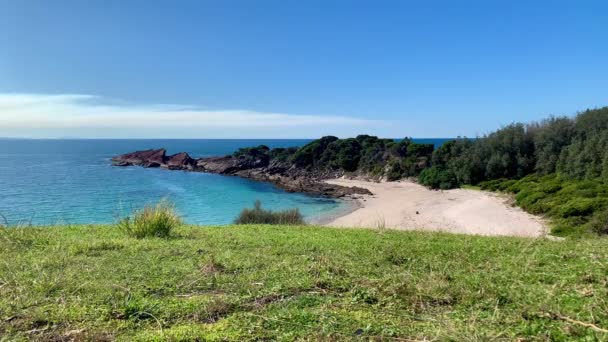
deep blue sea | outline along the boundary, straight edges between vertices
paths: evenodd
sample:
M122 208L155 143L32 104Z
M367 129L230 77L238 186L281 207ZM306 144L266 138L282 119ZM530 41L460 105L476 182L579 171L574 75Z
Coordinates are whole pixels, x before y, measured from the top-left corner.
M239 148L263 144L273 147L301 146L310 140L137 140L42 140L0 139L0 212L12 225L24 221L39 225L97 223L113 223L118 217L144 205L166 198L172 201L186 222L194 224L230 224L243 207L251 206L256 199L261 200L264 207L271 209L280 209L298 207L310 222L346 210L343 201L284 192L269 184L233 177L194 172L172 171L134 167L112 167L110 161L112 156L138 150L165 147L169 154L184 151L195 157L227 155ZM415 141L440 144L447 139L415 139Z

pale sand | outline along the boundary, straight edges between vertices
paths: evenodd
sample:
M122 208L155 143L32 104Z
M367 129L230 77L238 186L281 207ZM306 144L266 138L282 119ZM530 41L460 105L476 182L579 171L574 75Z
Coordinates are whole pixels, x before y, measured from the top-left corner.
M378 183L359 180L335 179L326 182L346 186L356 186L369 189L374 195L358 198L359 208L345 215L334 219L326 224L327 226L344 227L390 228L404 230L423 230L484 235L502 235L536 237L545 235L548 230L542 219L527 213L516 207L509 205L509 198L483 191L463 189L440 191L430 190L418 184L408 181Z

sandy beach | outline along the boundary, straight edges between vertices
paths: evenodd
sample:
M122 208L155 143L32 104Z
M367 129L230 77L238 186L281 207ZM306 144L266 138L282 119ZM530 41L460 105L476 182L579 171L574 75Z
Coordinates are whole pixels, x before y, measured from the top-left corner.
M444 191L434 191L410 181L376 183L360 180L337 179L326 182L346 186L356 186L369 189L374 195L357 198L358 209L327 222L326 226L341 227L354 227L385 228L405 230L424 230L471 234L536 237L545 235L548 230L542 219L509 204L507 197L483 191L463 189L456 189Z

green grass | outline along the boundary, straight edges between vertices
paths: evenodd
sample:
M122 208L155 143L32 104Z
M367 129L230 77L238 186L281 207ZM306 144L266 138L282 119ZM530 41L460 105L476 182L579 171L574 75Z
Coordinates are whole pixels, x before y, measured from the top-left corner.
M608 329L608 240L604 238L552 241L541 239L503 238L378 230L354 230L311 227L261 226L242 226L217 227L179 227L167 238L130 239L115 226L89 226L0 229L0 340L193 340L311 340L398 339L475 340L608 340L608 334L582 324L592 324L599 329Z
M163 200L156 204L151 204L147 205L128 216L121 219L118 223L118 227L128 235L135 238L156 237L169 237L174 228L182 224L181 219L170 202Z
M254 204L254 208L244 208L234 222L236 224L264 224L287 225L305 225L305 222L298 208L295 208L278 211L267 210L262 208L262 203L258 200Z
M481 190L481 188L480 186L464 184L459 187L463 189L474 190Z

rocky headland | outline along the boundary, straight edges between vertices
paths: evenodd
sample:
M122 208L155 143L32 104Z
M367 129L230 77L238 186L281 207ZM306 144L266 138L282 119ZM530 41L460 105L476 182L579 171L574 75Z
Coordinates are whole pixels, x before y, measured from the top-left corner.
M360 195L371 195L372 193L367 189L355 186L346 186L325 183L323 180L337 178L343 176L343 171L323 171L300 167L290 161L270 158L266 154L232 155L194 159L184 152L168 156L165 149L161 148L129 153L113 157L112 164L116 166L139 166L149 168L163 168L171 170L179 170L197 172L202 172L241 177L259 181L269 182L280 188L289 192L298 192L335 198L350 197L356 197Z

